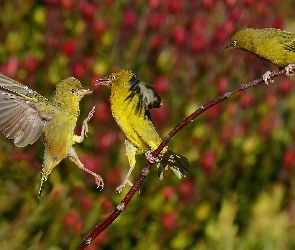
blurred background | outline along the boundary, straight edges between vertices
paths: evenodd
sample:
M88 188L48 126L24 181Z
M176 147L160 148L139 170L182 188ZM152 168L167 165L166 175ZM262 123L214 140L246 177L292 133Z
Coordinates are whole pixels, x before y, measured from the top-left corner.
M90 123L90 130L84 142L75 146L81 161L90 169L104 177L105 187L101 192L97 190L92 176L82 171L67 159L58 165L50 175L41 198L37 197L41 177L40 173L44 150L41 141L25 148L18 148L2 134L0 138L0 249L75 249L94 226L102 222L113 210L124 196L128 189L121 194L115 193L115 189L122 181L129 168L125 155L124 136L113 119L109 104L110 89L95 86L95 80L121 68L131 69L145 82L155 87L162 97L164 106L151 112L153 122L162 138L183 119L208 101L223 93L251 80L258 78L268 70L277 70L245 52L233 51L221 54L233 32L245 27L273 27L295 32L295 10L294 1L264 0L198 0L151 0L147 1L131 0L120 1L108 0L87 1L77 0L12 0L0 2L0 72L23 83L48 98L52 96L55 86L61 79L71 76L78 78L85 87L94 89L95 94L85 97L81 103L81 113L76 132L80 132L82 122L94 104L97 111ZM249 249L295 249L295 243L295 129L295 94L293 90L294 80L283 76L269 86L263 85L243 91L204 113L174 137L169 145L174 151L187 157L191 163L191 173L181 181L170 171L165 171L163 181L158 180L155 166L141 188L118 219L91 244L87 249ZM131 180L136 179L147 160L140 155Z

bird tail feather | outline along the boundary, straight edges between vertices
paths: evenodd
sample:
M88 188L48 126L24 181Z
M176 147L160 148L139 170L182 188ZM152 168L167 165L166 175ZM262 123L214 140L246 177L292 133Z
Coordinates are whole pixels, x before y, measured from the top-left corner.
M163 159L157 165L159 178L163 180L163 171L168 169L168 167L170 167L176 176L180 179L187 173L190 171L190 164L187 158L176 153L169 149L164 153L159 156Z

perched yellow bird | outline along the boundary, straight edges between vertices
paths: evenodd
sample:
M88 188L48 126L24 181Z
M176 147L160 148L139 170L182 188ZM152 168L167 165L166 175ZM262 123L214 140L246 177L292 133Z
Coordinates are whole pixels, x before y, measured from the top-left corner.
M295 64L295 34L283 30L272 28L257 29L251 28L246 28L238 31L231 37L230 42L225 48L222 52L225 52L231 49L234 49L246 51L263 60L278 67L280 70L285 68L288 76L292 76L292 64ZM263 77L265 78L269 77L270 72Z
M100 176L86 168L80 161L73 146L73 144L82 142L88 130L87 123L93 115L95 109L93 108L83 123L82 131L80 136L74 134L74 129L80 112L79 107L79 103L84 95L93 93L92 91L84 89L79 81L73 77L66 78L57 85L53 99L50 101L36 92L16 81L11 79L0 73L0 131L9 139L13 139L16 146L23 147L32 144L38 139L43 131L43 141L45 148L44 160L42 167L42 176L39 194L40 197L43 185L54 167L58 165L60 161L67 157L72 161L80 168L94 176L98 186L103 188L103 181Z
M130 165L129 171L124 181L116 190L121 193L127 183L131 184L129 178L136 164L136 155L139 154L145 153L149 160L157 162L159 177L161 180L163 177L163 169L171 168L178 178L182 178L190 169L190 162L184 157L175 153L166 146L160 154L160 159L152 159L151 152L157 148L162 141L152 123L149 110L153 108L157 108L161 106L161 98L154 88L143 83L139 79L131 70L120 70L104 78L98 80L98 84L108 86L111 90L110 102L113 116L127 138L125 141L126 151L126 155Z

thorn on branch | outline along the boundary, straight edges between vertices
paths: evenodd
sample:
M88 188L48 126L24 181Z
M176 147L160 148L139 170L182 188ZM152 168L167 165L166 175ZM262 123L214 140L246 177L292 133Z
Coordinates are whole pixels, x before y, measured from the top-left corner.
M91 238L87 238L85 243L86 245L90 245L92 243L92 239Z
M117 206L117 210L121 211L122 212L124 210L125 206L126 205L122 202Z
M147 176L149 173L149 168L148 170L145 166L142 171L142 175L145 176Z
M226 92L224 95L225 98L229 98L231 95L231 93L230 92Z

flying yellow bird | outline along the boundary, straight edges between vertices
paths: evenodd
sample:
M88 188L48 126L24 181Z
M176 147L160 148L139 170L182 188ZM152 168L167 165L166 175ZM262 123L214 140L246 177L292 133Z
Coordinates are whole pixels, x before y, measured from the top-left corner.
M252 54L262 60L276 66L281 70L285 68L287 75L291 77L293 72L292 71L293 64L295 64L295 34L283 30L272 28L257 29L251 28L246 28L236 32L230 39L230 41L223 51L225 52L231 49L243 50ZM267 81L271 72L268 71L264 76L264 80Z
M136 164L136 155L144 153L150 161L156 161L157 163L159 178L163 179L163 170L169 167L171 168L178 178L182 178L190 169L190 162L184 157L175 153L166 146L160 154L158 159L151 159L151 152L157 148L162 141L152 123L149 110L153 108L157 108L162 105L160 96L153 87L147 85L140 81L138 77L130 70L120 70L104 78L98 80L99 84L108 86L111 90L110 102L113 116L127 138L125 141L126 151L126 155L130 165L129 171L124 181L116 190L121 193L127 183L131 184L129 178Z
M84 95L93 93L92 91L84 89L79 81L73 77L66 78L57 84L55 92L51 102L26 86L0 73L0 131L9 139L14 139L15 146L23 147L34 143L40 136L44 132L42 137L45 148L44 160L42 167L42 178L39 193L40 198L43 186L53 168L58 165L60 161L67 157L83 170L94 176L98 187L103 188L104 184L100 176L86 168L80 161L73 146L73 144L82 142L88 130L87 123L93 115L95 108L92 109L83 123L82 131L80 136L74 134L74 129L76 125L77 119L80 113L79 104Z

